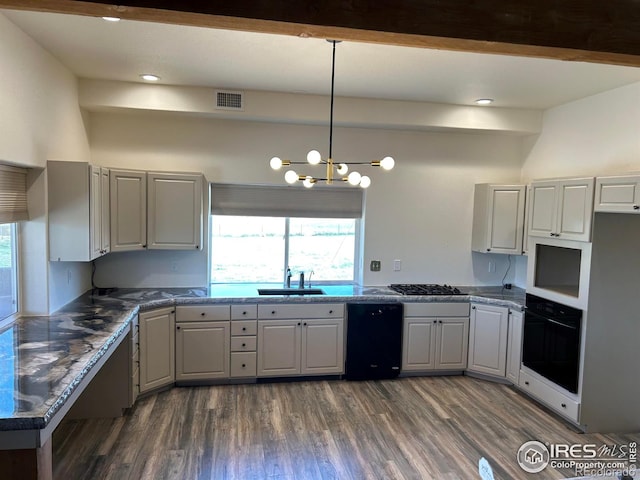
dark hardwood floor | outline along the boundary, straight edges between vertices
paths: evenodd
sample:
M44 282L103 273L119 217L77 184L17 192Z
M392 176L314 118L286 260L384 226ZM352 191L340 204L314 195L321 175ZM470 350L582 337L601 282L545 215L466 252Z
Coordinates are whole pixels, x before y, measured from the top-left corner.
M54 479L272 479L478 479L478 461L483 456L490 462L496 479L555 479L575 476L571 470L558 471L548 468L540 474L525 474L516 463L516 452L524 441L612 444L640 441L640 435L583 435L510 387L467 377L424 377L379 381L321 381L177 388L140 399L124 417L113 419L67 420L60 425L53 435Z

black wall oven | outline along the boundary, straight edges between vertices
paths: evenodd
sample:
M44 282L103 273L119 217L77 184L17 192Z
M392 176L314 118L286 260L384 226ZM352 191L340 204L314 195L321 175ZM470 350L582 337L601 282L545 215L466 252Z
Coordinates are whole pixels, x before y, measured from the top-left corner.
M522 364L556 384L573 393L578 393L582 310L560 304L531 294L527 294L524 324Z

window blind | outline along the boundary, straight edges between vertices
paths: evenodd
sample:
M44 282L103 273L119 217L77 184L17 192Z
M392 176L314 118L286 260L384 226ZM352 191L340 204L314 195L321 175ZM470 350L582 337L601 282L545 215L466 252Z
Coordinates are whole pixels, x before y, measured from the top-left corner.
M27 169L5 165L0 165L0 223L11 223L28 219L26 188L26 181Z
M211 205L212 213L218 215L293 217L312 218L361 218L363 214L364 194L363 189L358 189L334 187L329 188L315 187L311 189L286 186L245 185L211 183Z

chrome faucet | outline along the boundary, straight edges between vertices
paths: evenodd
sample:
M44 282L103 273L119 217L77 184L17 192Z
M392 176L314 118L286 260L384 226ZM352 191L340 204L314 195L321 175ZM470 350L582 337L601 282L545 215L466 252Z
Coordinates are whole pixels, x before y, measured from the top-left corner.
M304 271L300 272L299 280L299 284L298 288L300 289L304 289Z
M285 273L286 283L286 288L290 288L291 286L291 279L292 275L291 271L289 267L288 266Z

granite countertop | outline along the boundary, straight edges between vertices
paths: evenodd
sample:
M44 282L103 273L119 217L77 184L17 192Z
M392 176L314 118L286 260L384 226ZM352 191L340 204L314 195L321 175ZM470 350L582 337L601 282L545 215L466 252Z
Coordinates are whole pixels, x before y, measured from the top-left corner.
M506 290L499 287L458 287L466 294L451 296L402 296L384 287L336 286L321 286L326 295L300 296L257 296L256 285L215 286L211 288L116 289L88 292L49 316L25 316L0 331L0 430L43 429L67 400L92 368L127 329L130 322L140 311L174 305L220 303L316 303L360 301L445 302L480 302L522 309L525 296L524 290L517 288Z

